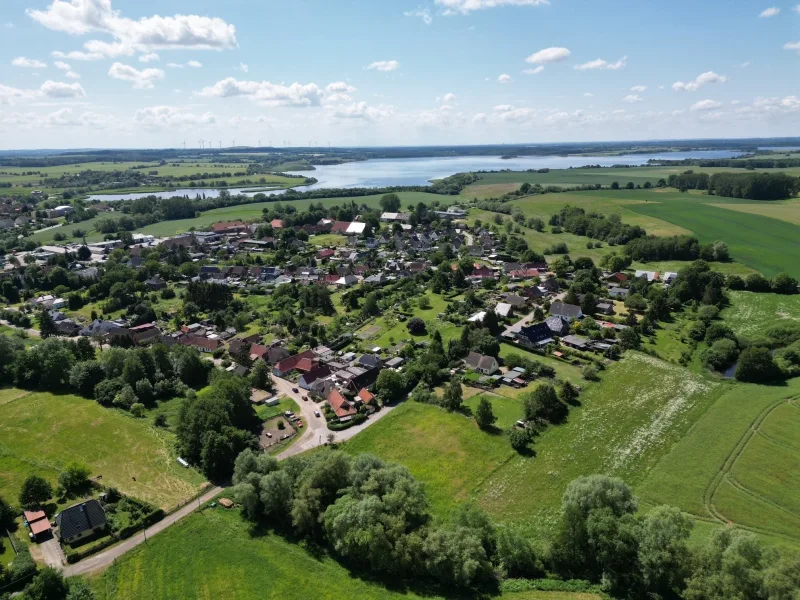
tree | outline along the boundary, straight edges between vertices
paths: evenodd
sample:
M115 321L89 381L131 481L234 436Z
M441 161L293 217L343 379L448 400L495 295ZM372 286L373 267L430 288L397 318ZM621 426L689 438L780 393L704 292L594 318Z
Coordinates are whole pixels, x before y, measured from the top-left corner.
M528 428L512 427L508 433L510 443L513 449L521 453L527 450L533 438L533 432Z
M132 387L132 386L125 384L115 396L113 402L114 405L129 410L138 400Z
M449 384L445 389L442 398L441 405L449 411L453 411L460 410L463 402L463 391L461 385L460 377L454 376L451 380Z
M778 273L773 279L771 283L771 288L774 293L783 294L796 294L798 291L798 281L785 273Z
M577 388L568 380L564 380L561 385L559 392L559 397L562 402L567 405L573 405L577 404L579 393Z
M365 298L364 303L362 307L362 314L367 317L376 315L380 313L380 309L377 302L378 298L376 292L368 293Z
M25 589L24 596L25 600L65 600L69 592L69 588L60 572L51 567L45 567L37 573L30 583Z
M389 369L382 369L378 377L376 383L376 392L384 404L391 404L402 399L405 394L405 380L402 374L396 371Z
M624 350L637 349L641 346L641 337L634 327L628 327L621 330L618 335L620 347Z
M764 598L760 593L762 585L762 562L763 554L758 539L753 533L731 528L724 528L715 531L709 541L699 554L694 572L687 580L687 587L683 597L687 600L719 600Z
M398 212L401 207L401 201L398 195L394 193L390 193L382 196L379 202L381 209L385 212Z
M42 477L35 475L30 475L24 481L20 492L19 499L22 506L27 508L40 506L52 497L53 492L50 483Z
M780 376L780 371L775 362L769 349L761 347L750 347L744 349L739 356L739 361L735 373L735 378L740 381L744 381L758 383L762 383L777 380Z
M469 528L459 527L441 526L429 532L424 542L423 548L426 570L442 584L466 587L474 586L480 582L488 580L491 576L492 568L478 537Z
M38 314L38 320L40 331L40 337L43 339L56 335L57 331L54 320L47 309L41 309Z
M95 600L95 596L90 587L82 581L73 579L69 583L69 592L67 595L66 600Z
M69 493L73 493L83 489L88 485L90 470L86 465L76 462L72 462L66 465L65 470L60 473L58 477L58 483L63 489Z
M582 311L584 315L592 315L595 313L597 305L597 299L593 293L590 292L585 294L582 300L580 305Z
M78 260L84 261L88 261L91 257L91 250L87 246L83 245L77 250L77 256Z
M481 429L487 430L492 428L497 419L493 412L491 403L487 398L482 397L479 402L476 412L475 418L478 425Z
M643 582L647 589L663 597L679 597L685 584L685 580L691 571L690 554L687 544L694 522L676 508L667 506L658 506L648 513L643 520L640 533L638 556Z
M0 496L0 531L10 530L15 528L14 522L16 515L16 513L9 503Z
M407 322L407 328L410 334L415 335L424 335L426 332L426 325L424 321L418 317L414 317Z
M106 376L104 366L97 361L91 360L77 363L71 370L69 376L69 382L72 387L77 390L79 394L86 398L93 398L95 387L104 380Z
M526 420L543 422L556 424L562 422L566 417L568 413L568 407L559 400L555 390L552 385L546 384L540 384L534 391L524 396L523 401L523 407Z
M273 389L273 382L271 376L269 365L263 360L257 360L250 374L250 384L255 388L268 391Z

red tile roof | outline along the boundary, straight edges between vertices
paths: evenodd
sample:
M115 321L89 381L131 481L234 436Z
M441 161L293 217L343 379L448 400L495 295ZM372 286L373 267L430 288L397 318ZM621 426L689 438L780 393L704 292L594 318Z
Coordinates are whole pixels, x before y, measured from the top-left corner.
M508 274L513 278L532 278L541 276L539 270L535 269L522 269L518 270L513 270Z
M47 531L51 530L51 526L50 521L46 519L41 519L32 523L29 522L29 526L31 531L34 535L38 535Z
M233 221L229 222L224 222L216 223L212 225L212 230L217 233L228 231L233 231L241 229L246 229L247 225L241 221Z
M317 258L326 258L334 255L335 251L334 250L329 248L327 248L320 250L317 254Z
M31 523L38 521L42 519L46 519L46 515L45 512L40 510L41 511L24 511L23 515L26 522Z
M357 414L357 411L353 405L337 390L332 390L327 399L328 404L329 404L337 417L341 418Z
M285 225L284 221L280 219L272 219L271 224L272 228L277 229L283 228Z
M331 233L345 233L350 225L350 222L335 221L331 229Z
M258 344L252 344L250 348L250 356L256 355L258 358L262 358L269 351L268 347Z
M365 404L369 404L375 400L375 396L365 388L363 388L359 391L358 396Z
M309 359L309 362L313 361L316 357L316 354L311 349L299 354L291 356L279 362L275 365L275 368L278 372L285 373L292 371L296 369L300 369L299 363L304 359ZM311 370L311 368L305 368L306 372ZM304 368L308 363L303 363Z

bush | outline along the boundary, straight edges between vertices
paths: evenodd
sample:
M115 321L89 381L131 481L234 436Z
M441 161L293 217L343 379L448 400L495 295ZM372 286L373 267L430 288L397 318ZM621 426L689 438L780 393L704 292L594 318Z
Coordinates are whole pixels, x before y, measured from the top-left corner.
M591 381L597 380L599 377L599 370L597 366L593 364L589 364L584 367L582 371L582 375L584 379Z
M532 431L527 428L512 427L508 433L510 443L513 449L521 453L528 449L533 437Z
M780 377L780 371L774 361L771 353L767 348L755 347L750 347L742 351L735 373L735 378L740 381L759 383L774 381Z
M408 321L407 326L409 333L416 336L423 335L426 333L426 325L424 321L418 317L414 317Z
M157 414L155 417L153 422L155 427L163 428L167 427L168 423L167 420L166 415L162 414Z
M130 407L130 411L133 416L137 418L141 418L145 416L146 410L144 404L140 403L141 402L136 402Z

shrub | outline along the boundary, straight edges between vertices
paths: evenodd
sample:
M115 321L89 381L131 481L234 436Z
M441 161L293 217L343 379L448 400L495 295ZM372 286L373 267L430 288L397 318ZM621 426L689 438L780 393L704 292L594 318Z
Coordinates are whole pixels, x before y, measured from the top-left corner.
M771 353L768 349L759 347L750 347L742 351L735 373L735 378L740 381L744 381L758 383L773 381L780 377L780 371L774 361Z

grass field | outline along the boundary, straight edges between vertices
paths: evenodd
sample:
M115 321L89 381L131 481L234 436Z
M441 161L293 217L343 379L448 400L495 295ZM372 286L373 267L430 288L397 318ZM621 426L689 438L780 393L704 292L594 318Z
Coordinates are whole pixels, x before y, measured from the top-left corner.
M730 305L721 312L721 316L737 335L750 336L761 333L768 327L784 321L791 321L800 322L800 296L758 293L742 291L729 291Z
M274 534L252 534L237 510L226 511L216 508L192 515L127 554L101 575L91 579L90 584L98 600L141 600L145 599L176 600L187 598L246 600L264 599L287 600L301 599L338 600L342 598L353 600L436 600L441 597L434 592L397 587L388 589L379 583L363 579L321 552L315 554ZM502 595L502 600L599 600L599 596L592 594L549 592L523 592ZM456 594L448 594L448 598L462 597Z
M637 491L646 502L653 504L668 503L711 523L726 524L734 523L765 535L771 542L800 548L800 448L800 411L796 400L800 395L800 379L794 379L786 386L771 387L739 384L725 384L725 390L685 436L670 451L637 487Z
M725 203L709 203L713 206L724 209L759 215L792 223L796 225L800 225L800 200L796 199L791 200L768 202L736 203L729 202Z
M40 474L55 484L58 474L69 461L79 461L89 466L92 478L101 474L103 483L119 488L122 492L153 503L166 509L170 508L197 491L204 480L195 470L181 468L175 460L173 434L153 427L149 420L135 418L116 410L104 408L93 401L70 395L56 395L48 393L26 393L13 388L0 389L0 495L15 500L23 481L29 474Z
M400 321L393 316L381 316L362 327L356 334L362 333L366 334L375 331L373 335L365 339L371 346L379 346L385 349L392 345L404 340L408 341L414 338L408 331L407 325L408 321ZM448 323L436 323L438 314L446 309L447 301L441 296L426 290L425 294L430 302L430 308L422 310L414 306L413 310L414 316L423 319L429 326L429 335L433 330L434 325L438 328L446 344L449 337L460 334L460 328ZM448 338L447 334L448 330L451 334Z
M554 358L550 356L545 356L533 353L519 347L506 343L501 343L500 348L499 357L504 358L510 354L517 354L533 360L537 361L554 368L556 372L556 377L560 379L567 379L577 384L581 378L582 367Z

